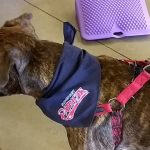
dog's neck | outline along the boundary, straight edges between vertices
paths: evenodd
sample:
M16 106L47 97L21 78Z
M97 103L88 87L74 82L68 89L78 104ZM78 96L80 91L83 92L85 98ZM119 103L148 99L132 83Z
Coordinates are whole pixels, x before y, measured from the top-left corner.
M59 44L46 41L37 41L35 47L32 51L32 55L30 59L29 63L24 71L20 77L21 83L23 90L25 93L34 97L37 99L40 97L41 97L43 91L50 83L52 79L58 63L59 61L63 46Z
M15 82L14 84L10 83L13 81L11 80L9 81L8 86L9 87L5 88L9 90L4 92L7 93L4 95L20 94L24 94L32 96L37 99L41 97L42 95L43 90L49 85L52 79L56 68L60 58L63 46L63 45L46 41L36 41L34 47L32 47L29 58L29 61L27 65L21 74L17 73L14 72L17 72L13 68L11 72L10 70L10 74L15 73L15 78L14 76ZM13 91L14 87L17 90Z

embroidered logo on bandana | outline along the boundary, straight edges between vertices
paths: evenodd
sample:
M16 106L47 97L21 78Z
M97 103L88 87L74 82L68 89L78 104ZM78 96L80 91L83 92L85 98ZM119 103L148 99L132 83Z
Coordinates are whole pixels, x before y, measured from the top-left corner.
M61 119L67 121L68 121L73 119L76 111L79 105L83 100L89 93L86 89L85 91L81 86L77 91L73 90L71 92L66 98L61 105L62 105L62 109L61 107L58 111L58 115L60 115Z

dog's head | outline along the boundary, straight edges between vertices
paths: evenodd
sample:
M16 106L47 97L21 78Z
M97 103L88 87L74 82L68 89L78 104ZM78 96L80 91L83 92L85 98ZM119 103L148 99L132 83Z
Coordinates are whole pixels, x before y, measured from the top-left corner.
M0 29L0 96L13 94L15 93L19 93L22 89L20 85L19 77L17 76L21 75L29 62L29 57L31 49L34 45L35 44L33 38L37 38L36 34L35 34L33 26L32 26L30 21L33 15L29 14L24 14L19 17L12 20L6 22Z

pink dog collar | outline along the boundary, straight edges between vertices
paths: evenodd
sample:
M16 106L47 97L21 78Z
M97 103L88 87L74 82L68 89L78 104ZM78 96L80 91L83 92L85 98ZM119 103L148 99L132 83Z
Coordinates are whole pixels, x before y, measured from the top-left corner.
M115 98L111 99L112 100L116 100L121 103L121 106L122 104L124 108L126 104L141 88L150 80L150 74L147 70L146 72L147 67L150 67L150 65L149 65L147 66L146 66L144 70L142 71L144 72L139 73L141 74L137 76L133 82L129 85ZM110 100L109 103L103 104L98 105L97 107L99 108L103 108L104 111L102 112L98 112L94 115L96 116L100 116L101 114L113 112L112 108L111 107Z
M144 70L131 84L118 95L116 99L123 105L124 105L138 92L150 79L150 74L146 71Z

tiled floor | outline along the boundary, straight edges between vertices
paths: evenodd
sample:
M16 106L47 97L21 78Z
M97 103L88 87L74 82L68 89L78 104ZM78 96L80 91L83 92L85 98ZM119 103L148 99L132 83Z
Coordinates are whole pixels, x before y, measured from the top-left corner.
M67 140L65 131L63 127L53 122L45 117L41 112L35 105L34 102L35 100L30 97L20 96L14 96L10 97L0 98L0 149L5 150L70 150ZM74 0L0 0L0 25L3 24L5 20L10 19L19 15L25 12L30 12L34 15L33 21L36 31L40 38L58 42L63 43L62 27L62 21L69 21L77 27L75 17ZM79 33L78 33L75 40L75 45L88 50L91 54L97 55L106 54L120 59L128 57L134 59L145 59L150 58L150 36L137 38L105 40L101 44L96 42L88 42L81 40ZM150 1L146 0L148 5L149 10L150 12Z

